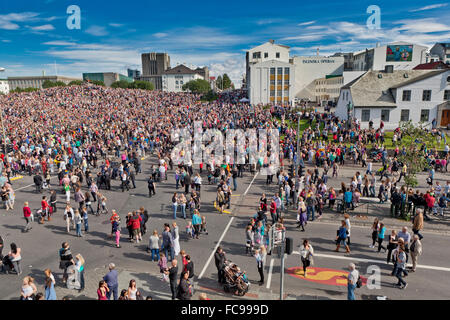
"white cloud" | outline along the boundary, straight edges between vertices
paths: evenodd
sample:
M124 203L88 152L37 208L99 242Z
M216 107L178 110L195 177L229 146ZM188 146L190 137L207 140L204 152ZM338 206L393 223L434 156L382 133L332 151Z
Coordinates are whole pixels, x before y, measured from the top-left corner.
M72 46L77 45L77 44L73 42L63 41L48 41L43 43L44 45L61 46Z
M2 39L1 41L5 43L9 43L12 41L7 39Z
M108 33L105 27L93 25L94 26L89 27L85 32L94 36L104 36L108 34Z
M430 10L432 9L444 7L448 5L447 3L443 3L441 4L437 4L425 6L417 9L411 10L409 11L412 12L417 12L421 11Z
M40 14L39 13L29 12L25 12L21 13L11 13L4 15L0 15L0 29L9 30L16 30L20 28L18 24L13 22L26 22L31 21L36 17Z
M169 35L166 33L160 32L158 33L154 33L153 36L157 38L163 38Z
M300 23L299 22L298 26L304 26L313 24L317 21L313 20L315 21L311 21Z
M114 23L109 23L109 26L114 27L122 27L123 25L124 24Z
M316 41L321 39L325 36L321 34L307 34L305 35L296 36L283 38L280 40L298 40L303 42L307 42Z
M450 26L442 23L436 22L435 18L424 18L426 19L403 20L398 21L396 24L401 24L401 27L393 29L396 31L404 31L420 33L442 32L446 31L450 31Z
M45 25L38 26L32 27L29 28L35 31L48 31L56 29L54 27L54 26L50 24L47 24Z

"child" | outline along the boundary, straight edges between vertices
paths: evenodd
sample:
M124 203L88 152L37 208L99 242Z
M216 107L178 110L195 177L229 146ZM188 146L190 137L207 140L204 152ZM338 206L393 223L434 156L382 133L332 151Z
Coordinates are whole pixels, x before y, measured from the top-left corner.
M158 265L160 269L160 273L164 274L164 271L167 271L167 258L166 258L164 253L161 252L159 255L160 255L160 258L158 262Z
M204 216L202 216L202 221L201 226L200 233L206 233L204 234L208 235L208 232L206 228L206 217Z
M319 194L317 198L318 202L317 200L317 209L319 216L318 218L321 218L322 216L323 211L324 203L323 197Z
M193 229L192 224L191 222L188 222L188 225L186 227L186 233L193 238L194 237L194 233Z
M253 237L254 235L252 230L252 226L250 225L249 224L246 228L246 254L250 253L251 255L253 248Z

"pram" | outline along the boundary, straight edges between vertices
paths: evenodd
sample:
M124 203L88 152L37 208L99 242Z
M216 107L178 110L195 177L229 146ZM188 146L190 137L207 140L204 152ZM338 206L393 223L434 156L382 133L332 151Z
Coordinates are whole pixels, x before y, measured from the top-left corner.
M81 282L81 275L80 273L74 265L72 265L67 268L67 270L68 276L66 284L68 289L74 290L73 289L77 290L81 290L82 287Z
M16 274L16 271L13 264L12 263L9 256L7 255L5 255L0 261L0 268L1 272L3 272L7 274L11 272L15 272Z
M225 292L229 292L239 296L244 296L248 292L250 284L248 280L245 272L240 270L240 268L235 264L231 262L228 262L223 269L225 278L225 283L223 287Z

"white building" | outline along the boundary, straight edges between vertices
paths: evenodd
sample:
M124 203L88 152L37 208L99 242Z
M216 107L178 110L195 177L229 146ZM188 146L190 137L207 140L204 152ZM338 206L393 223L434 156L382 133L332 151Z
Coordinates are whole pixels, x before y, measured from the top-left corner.
M295 69L293 65L289 63L275 60L270 60L251 65L249 75L252 80L248 89L248 93L251 104L289 104L293 105L294 99L294 90L291 78L295 80Z
M9 85L8 80L4 79L0 79L0 93L4 94L8 94L10 90L9 87Z
M182 86L192 80L201 79L205 79L197 70L193 70L183 65L179 65L171 69L165 71L162 76L162 87L163 91L170 92L182 92Z
M327 75L326 77L320 78L315 80L315 100L317 103L321 103L321 106L330 101L335 103L339 97L341 88L349 83L358 77L365 73L365 71L344 71L342 75Z
M18 88L23 89L32 87L33 88L42 89L42 86L45 81L48 80L53 82L60 81L64 82L66 85L75 80L82 80L77 78L72 78L61 76L30 76L26 77L8 77L8 79L10 90L14 90Z
M420 64L427 62L427 47L415 44L404 42L393 42L395 43L387 44L382 46L378 45L374 48L363 50L353 54L353 71L384 70L386 65L392 65L395 70L410 70Z
M430 50L430 55L436 57L441 61L447 64L450 64L450 43L436 43Z
M311 101L316 101L316 86L315 79L324 78L327 76L342 76L344 69L344 57L305 56L293 56L293 63L295 66L295 97L299 99L308 99Z
M299 57L290 58L290 50L288 46L276 44L271 40L266 43L251 49L246 52L246 83L248 91L248 95L251 104L265 104L269 103L278 104L285 104L289 103L293 105L295 98L306 98L311 100L315 100L315 80L328 75L342 75L344 67L344 57L336 57L330 58L317 56Z
M397 128L402 121L411 121L415 123L422 122L431 127L431 123L435 118L438 125L445 126L450 122L450 70L395 70L391 72L387 71L369 71L342 88L335 113L341 119L348 119L350 104L350 115L360 120L361 128L368 128L371 119L375 127L379 126L381 119L384 123L386 129L391 130Z

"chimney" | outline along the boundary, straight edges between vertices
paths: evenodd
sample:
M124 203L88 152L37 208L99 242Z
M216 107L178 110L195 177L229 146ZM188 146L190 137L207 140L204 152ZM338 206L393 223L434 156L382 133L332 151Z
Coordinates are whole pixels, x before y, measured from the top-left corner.
M319 53L320 49L318 47L317 49L317 56L319 56Z
M274 44L274 40L272 39L271 39L268 41L272 44Z

